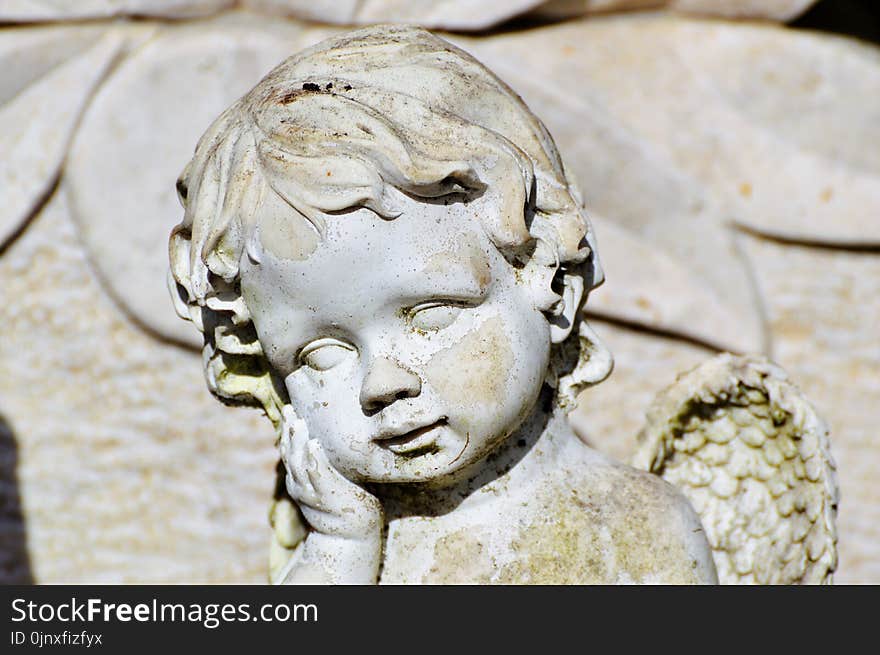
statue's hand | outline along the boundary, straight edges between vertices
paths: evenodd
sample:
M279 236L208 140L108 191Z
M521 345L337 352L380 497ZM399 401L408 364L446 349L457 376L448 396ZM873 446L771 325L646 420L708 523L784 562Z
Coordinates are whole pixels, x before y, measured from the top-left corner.
M305 423L295 415L289 407L284 407L281 442L281 454L287 470L286 483L288 493L297 502L304 517L313 530L324 535L359 541L372 542L380 538L384 519L381 504L378 499L358 485L344 477L329 461L323 448L317 440L309 438Z

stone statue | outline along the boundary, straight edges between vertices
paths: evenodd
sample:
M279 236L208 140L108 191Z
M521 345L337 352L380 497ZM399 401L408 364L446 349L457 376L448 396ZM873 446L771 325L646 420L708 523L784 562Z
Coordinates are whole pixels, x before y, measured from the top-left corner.
M280 482L273 508L272 581L286 583L615 583L710 583L737 581L768 582L828 581L835 565L836 487L825 427L777 368L762 360L722 356L684 377L656 403L633 468L616 462L584 445L565 419L581 390L606 378L612 369L611 355L580 314L589 292L603 281L594 235L549 133L513 91L465 52L419 28L378 26L332 38L286 60L216 120L203 137L177 185L186 216L170 240L172 293L178 312L204 332L204 365L209 388L223 402L261 406L279 431Z

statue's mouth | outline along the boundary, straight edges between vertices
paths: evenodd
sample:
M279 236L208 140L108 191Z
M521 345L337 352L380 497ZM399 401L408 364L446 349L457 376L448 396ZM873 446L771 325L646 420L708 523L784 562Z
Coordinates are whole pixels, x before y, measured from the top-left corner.
M439 451L439 446L435 443L441 431L447 424L447 417L443 417L429 424L395 435L381 435L373 440L381 446L396 454L411 457L432 453Z

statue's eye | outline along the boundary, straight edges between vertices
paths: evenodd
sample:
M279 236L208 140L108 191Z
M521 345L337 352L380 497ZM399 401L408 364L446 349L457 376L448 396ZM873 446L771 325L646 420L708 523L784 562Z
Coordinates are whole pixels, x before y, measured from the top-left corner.
M312 342L302 349L298 357L300 364L319 371L324 371L341 363L355 351L350 345L332 338L323 338Z
M413 327L423 330L436 331L446 328L454 322L463 310L462 304L453 304L442 302L430 302L414 307L410 312L410 322Z

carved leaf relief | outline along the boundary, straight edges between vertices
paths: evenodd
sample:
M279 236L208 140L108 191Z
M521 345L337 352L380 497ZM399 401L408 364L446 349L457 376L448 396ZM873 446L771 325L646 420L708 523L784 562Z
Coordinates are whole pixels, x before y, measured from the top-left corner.
M486 0L479 2L458 0L244 0L246 6L254 10L277 13L297 18L335 24L350 25L390 22L417 24L429 28L456 31L478 31L488 29L519 16L528 15L557 20L591 14L642 9L665 9L675 12L736 18L755 18L783 21L790 20L806 10L815 0L689 0Z
M0 7L0 22L24 22L72 20L118 16L147 16L169 18L186 18L207 15L235 5L235 0L5 0Z
M0 247L13 237L43 201L55 183L82 110L122 48L122 38L119 33L91 27L28 29L6 36L0 44L0 65L4 71L0 87L0 186L3 209L0 213Z
M183 215L173 184L192 154L199 135L223 110L273 67L297 48L298 27L276 33L270 30L240 29L225 23L211 28L197 25L167 29L122 64L96 96L83 122L70 156L67 171L73 212L92 260L112 295L144 326L168 339L200 348L202 338L175 315L166 285L168 233Z

